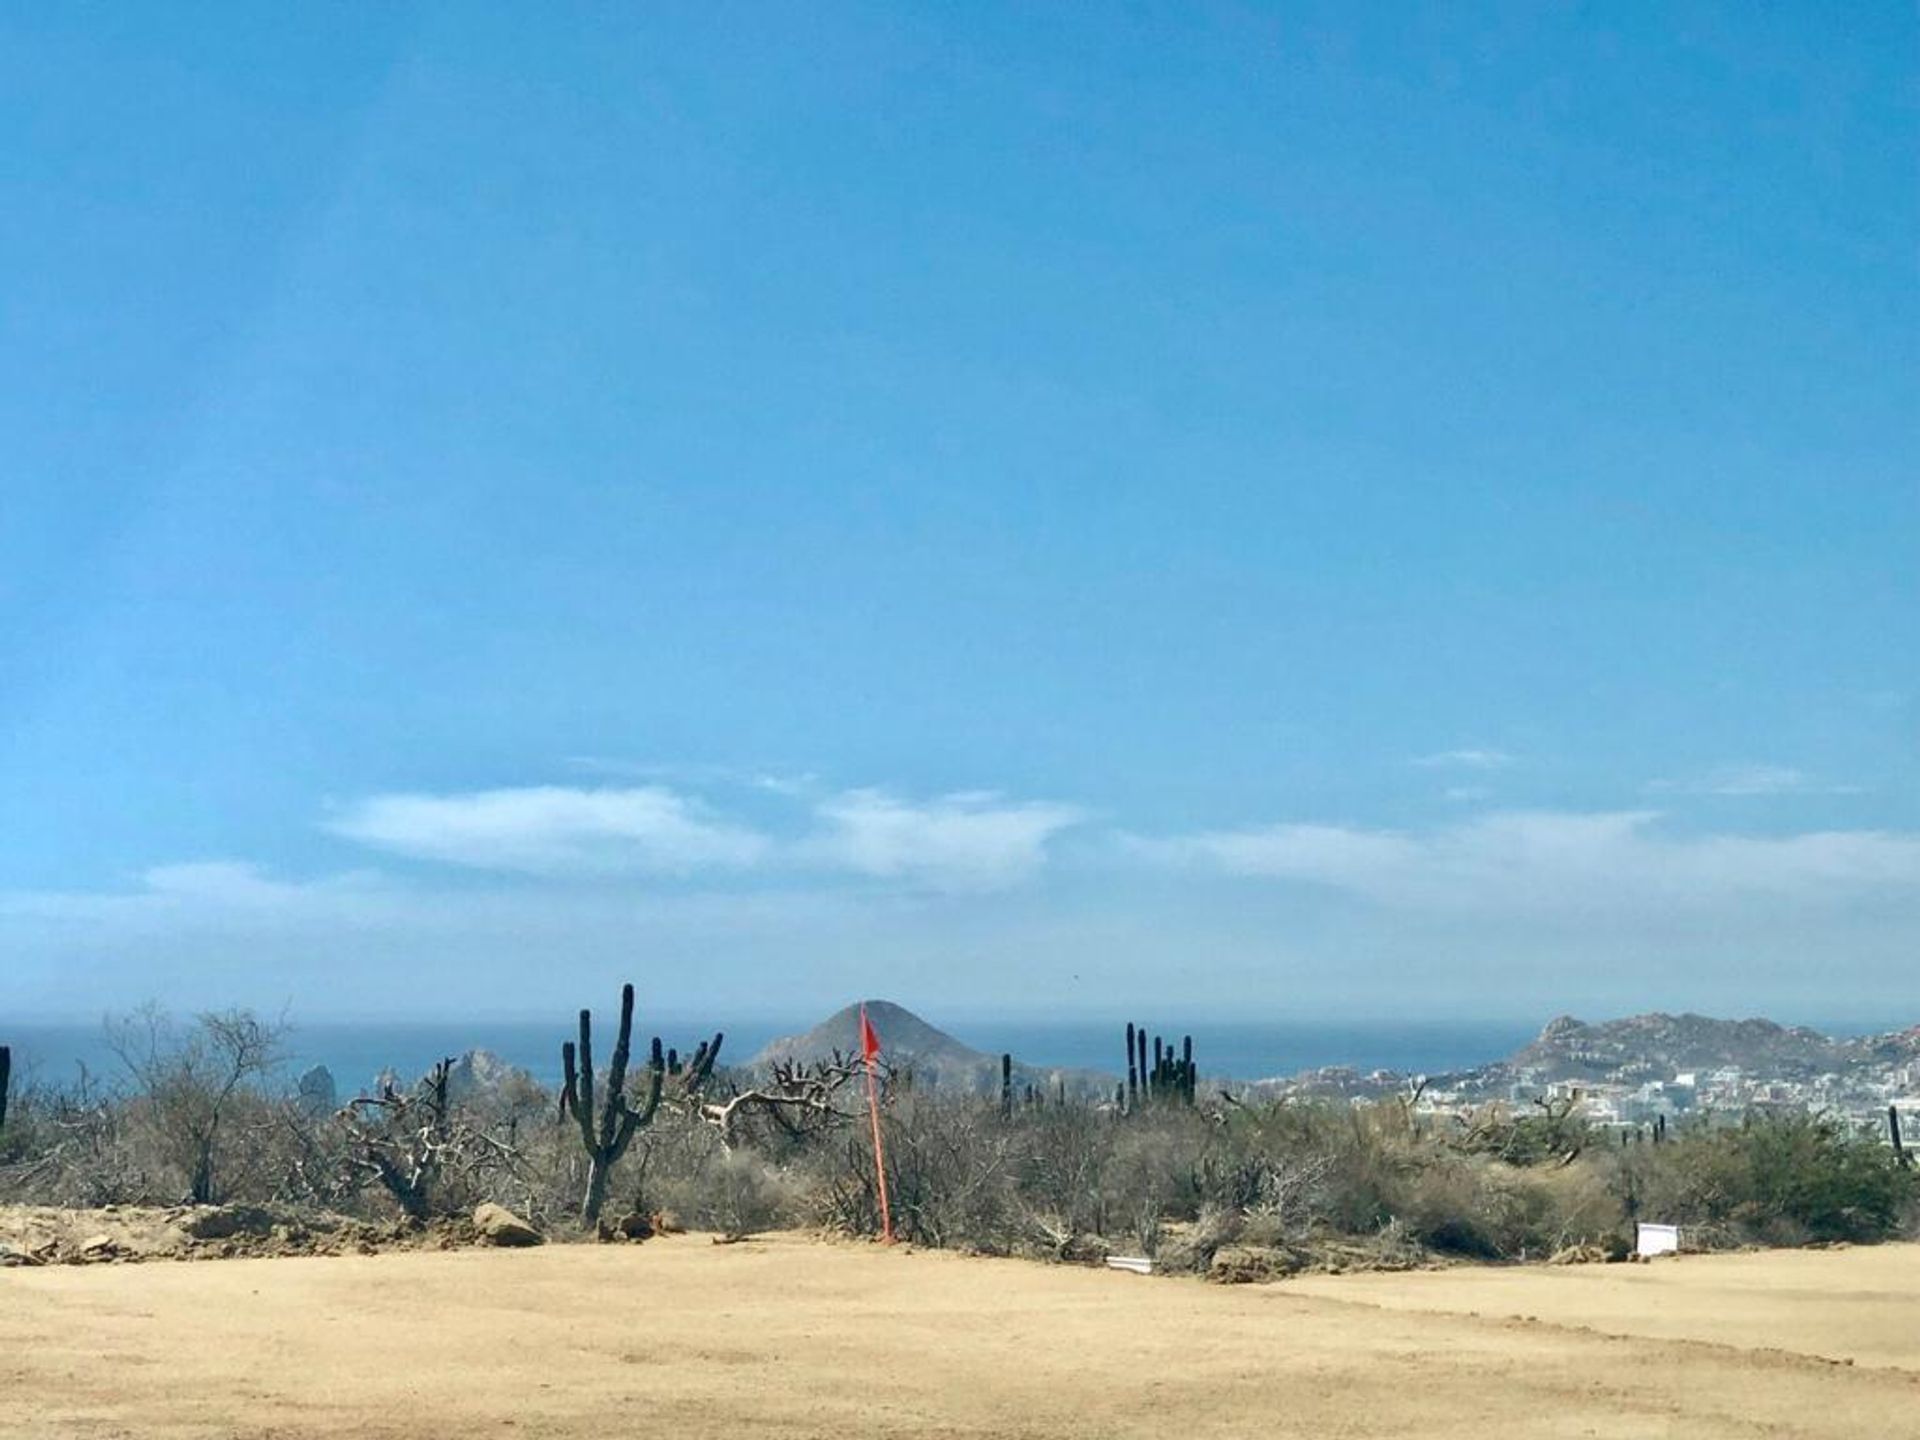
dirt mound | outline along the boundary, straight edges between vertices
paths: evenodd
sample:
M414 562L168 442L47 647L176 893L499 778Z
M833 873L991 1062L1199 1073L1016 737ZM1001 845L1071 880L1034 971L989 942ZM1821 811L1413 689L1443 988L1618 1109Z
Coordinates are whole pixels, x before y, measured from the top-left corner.
M323 1211L265 1206L109 1207L96 1210L70 1210L47 1207L0 1207L0 1268L237 1257L366 1254L389 1250L447 1249L478 1243L479 1234L470 1220L444 1221L422 1226L370 1223Z
M1305 1260L1300 1253L1289 1248L1259 1245L1222 1246L1214 1254L1205 1273L1208 1280L1221 1284L1237 1284L1258 1283L1281 1278L1297 1273L1305 1267Z

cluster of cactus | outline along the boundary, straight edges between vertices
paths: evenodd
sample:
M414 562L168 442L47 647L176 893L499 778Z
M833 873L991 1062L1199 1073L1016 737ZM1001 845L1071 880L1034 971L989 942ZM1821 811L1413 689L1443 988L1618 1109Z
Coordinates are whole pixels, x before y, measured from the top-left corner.
M1064 1105L1068 1102L1064 1078L1056 1076L1050 1093L1045 1084L1026 1081L1016 1088L1014 1081L1014 1064L1011 1054L1003 1052L1000 1058L1000 1077L999 1106L1003 1116L1010 1117L1017 1106L1030 1109L1042 1107L1048 1104Z
M1167 1101L1192 1104L1195 1098L1197 1077L1191 1035L1185 1036L1177 1053L1171 1043L1156 1035L1152 1037L1152 1062L1148 1058L1148 1034L1144 1027L1129 1022L1126 1027L1127 1073L1125 1108L1131 1111L1145 1104Z
M644 1099L636 1106L627 1093L634 1003L634 986L623 985L621 1011L615 1046L606 1072L606 1088L596 1115L591 1010L581 1009L578 1019L578 1044L567 1042L562 1045L563 1083L559 1111L562 1121L570 1114L575 1118L589 1161L588 1181L580 1217L586 1225L598 1225L612 1171L626 1153L636 1132L652 1122L661 1102L666 1079L672 1076L683 1095L697 1091L711 1074L723 1040L721 1032L700 1043L693 1056L683 1062L677 1051L665 1052L657 1035L651 1042Z
M1644 1128L1636 1126L1630 1130L1622 1129L1621 1134L1621 1141L1623 1148L1632 1143L1644 1143L1649 1139L1657 1145L1665 1140L1667 1127L1666 1116L1662 1114L1655 1117L1651 1126Z

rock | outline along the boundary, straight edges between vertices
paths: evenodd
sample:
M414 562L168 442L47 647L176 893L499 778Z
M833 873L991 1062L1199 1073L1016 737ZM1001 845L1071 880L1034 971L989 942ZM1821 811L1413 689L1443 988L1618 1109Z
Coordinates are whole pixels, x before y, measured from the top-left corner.
M509 1063L485 1049L474 1049L459 1056L450 1069L448 1077L448 1093L450 1100L458 1102L491 1097L513 1088L531 1088L535 1083L530 1072Z
M1210 1282L1224 1284L1258 1283L1294 1274L1301 1268L1299 1258L1290 1251L1276 1247L1249 1245L1222 1246L1213 1256L1205 1276Z
M311 1116L330 1115L339 1108L338 1092L335 1078L325 1065L315 1065L303 1073L297 1081L298 1103L303 1112Z
M488 1201L477 1207L473 1215L473 1223L485 1244L507 1247L522 1247L543 1244L544 1238L540 1232L505 1207Z

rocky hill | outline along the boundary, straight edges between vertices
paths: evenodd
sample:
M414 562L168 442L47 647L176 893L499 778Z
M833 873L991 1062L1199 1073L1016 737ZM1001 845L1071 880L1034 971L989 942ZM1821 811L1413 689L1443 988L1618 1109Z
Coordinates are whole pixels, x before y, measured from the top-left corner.
M464 1101L481 1095L492 1096L510 1089L528 1090L538 1088L538 1083L530 1072L485 1049L471 1049L454 1058L448 1075L448 1095L453 1101ZM425 1080L425 1075L410 1078L389 1067L376 1075L366 1093L375 1095L388 1084L403 1092ZM311 1085L315 1089L333 1085L333 1078L325 1066L318 1066L301 1077L300 1086L303 1096Z
M1503 1069L1535 1071L1555 1079L1623 1078L1736 1068L1748 1075L1791 1080L1920 1062L1920 1027L1875 1036L1836 1038L1805 1027L1786 1027L1764 1019L1725 1020L1690 1014L1651 1013L1589 1025L1568 1015L1552 1020L1535 1041L1507 1060Z
M1840 1043L1850 1061L1898 1065L1920 1063L1920 1024L1905 1030L1847 1040Z
M1536 1040L1510 1058L1512 1068L1542 1070L1554 1078L1598 1078L1628 1069L1646 1068L1668 1072L1732 1067L1784 1077L1812 1075L1834 1070L1844 1063L1846 1044L1804 1027L1789 1028L1764 1019L1723 1020L1692 1014L1651 1013L1591 1025L1566 1015L1551 1021Z

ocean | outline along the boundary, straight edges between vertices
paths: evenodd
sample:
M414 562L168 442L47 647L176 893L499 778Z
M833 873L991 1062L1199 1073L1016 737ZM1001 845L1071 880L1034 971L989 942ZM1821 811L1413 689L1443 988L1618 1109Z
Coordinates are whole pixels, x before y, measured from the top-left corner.
M1165 1030L1171 1042L1192 1033L1199 1067L1205 1076L1256 1079L1330 1065L1417 1072L1460 1069L1503 1058L1531 1040L1541 1027L1537 1023L1509 1021L1207 1023L1197 1021ZM560 1044L571 1036L564 1023L489 1020L295 1024L286 1038L281 1069L289 1078L318 1063L327 1066L344 1092L366 1085L384 1069L412 1078L443 1057L485 1048L551 1086L560 1078ZM957 1040L989 1053L1009 1052L1025 1065L1123 1072L1123 1023L1075 1020L1055 1023L984 1022L943 1025ZM16 1081L30 1077L49 1084L70 1084L84 1068L95 1079L115 1084L125 1073L99 1025L7 1025L0 1039L14 1048ZM743 1061L776 1036L805 1032L819 1017L743 1024L728 1031L722 1060ZM660 1021L657 1026L666 1042L688 1051L701 1037L694 1025ZM611 1045L611 1033L596 1032L601 1056Z

